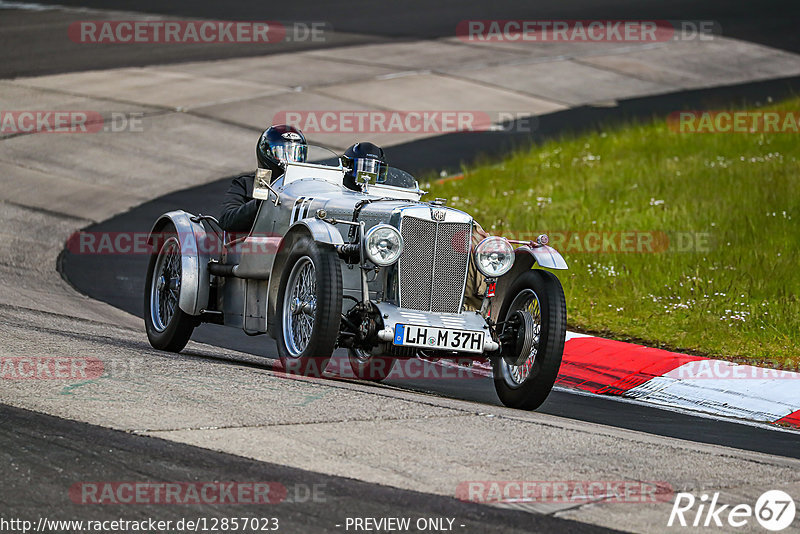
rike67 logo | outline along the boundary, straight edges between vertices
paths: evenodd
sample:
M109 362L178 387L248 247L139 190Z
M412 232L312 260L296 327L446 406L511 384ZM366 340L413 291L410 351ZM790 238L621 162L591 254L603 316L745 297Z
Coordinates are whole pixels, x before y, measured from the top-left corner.
M763 528L775 532L781 531L789 527L795 519L796 507L794 500L785 492L778 490L770 490L761 495L757 500L754 507L747 504L739 504L734 506L719 503L719 493L714 493L712 497L704 493L698 500L692 493L677 493L667 526L696 527L739 528L747 526L754 517Z

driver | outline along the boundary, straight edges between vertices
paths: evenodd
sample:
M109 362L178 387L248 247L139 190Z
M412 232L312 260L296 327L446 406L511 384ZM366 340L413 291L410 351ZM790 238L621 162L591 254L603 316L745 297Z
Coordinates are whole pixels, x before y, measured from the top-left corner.
M269 128L263 132L256 146L256 154L259 168L272 170L273 182L283 175L287 162L292 161L302 162L306 160L307 152L307 143L300 129L285 125L276 125ZM260 201L253 198L255 172L234 178L224 198L222 214L219 219L220 227L229 232L249 232L254 224ZM356 180L359 172L367 172L375 174L377 183L382 183L386 181L388 169L383 148L368 142L360 142L350 146L341 158L345 171L344 186L355 191L361 191L361 187ZM465 304L472 309L479 309L486 285L475 267L474 262L470 262L465 294ZM471 242L473 248L488 235L476 221L473 227Z
M256 146L256 155L259 168L271 170L273 182L282 176L288 162L305 162L307 154L307 143L305 137L299 129L286 125L274 125L265 130L260 137ZM255 179L255 173L241 175L233 179L225 195L222 206L222 213L219 219L220 228L229 232L249 232L254 224L260 202L252 197Z
M362 188L357 179L360 172L367 172L376 176L376 183L385 183L388 171L388 167L383 149L375 144L368 142L360 142L354 144L347 148L341 158L342 164L345 169L344 186L355 191L361 192Z

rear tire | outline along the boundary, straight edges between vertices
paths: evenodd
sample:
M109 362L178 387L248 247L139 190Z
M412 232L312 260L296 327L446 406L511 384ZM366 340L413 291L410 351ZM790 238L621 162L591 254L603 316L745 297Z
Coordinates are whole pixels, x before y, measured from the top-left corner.
M151 255L147 272L144 294L144 321L149 342L156 349L173 352L180 352L187 344L196 325L195 318L181 310L178 305L181 291L182 259L180 244L175 227L170 223L161 230L164 241L157 253Z
M517 310L528 310L534 318L534 322L539 326L539 338L525 364L518 366L511 365L502 357L494 358L492 362L495 388L499 398L505 406L518 409L533 410L539 407L547 398L557 378L562 358L566 332L566 307L563 289L557 277L548 271L535 269L522 274L511 284L498 317L504 320L509 317Z
M351 368L356 378L364 380L375 381L382 381L390 374L397 358L381 356L372 356L358 349L349 349L348 354Z
M303 236L293 245L280 280L277 307L277 346L280 359L287 373L318 377L322 375L335 348L340 326L342 307L342 280L340 259L332 248L319 245L309 237Z

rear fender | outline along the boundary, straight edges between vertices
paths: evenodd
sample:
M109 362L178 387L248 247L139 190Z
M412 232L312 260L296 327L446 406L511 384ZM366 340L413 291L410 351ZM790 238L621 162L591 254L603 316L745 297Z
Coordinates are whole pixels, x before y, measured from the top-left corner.
M343 237L337 228L333 225L320 219L312 218L306 218L298 221L290 228L290 232L294 229L300 227L304 227L311 235L316 242L335 246L344 244Z
M148 237L148 242L153 248L153 254L157 253L164 241L162 232L166 225L171 222L176 228L181 251L181 284L178 304L180 309L186 313L195 316L200 315L202 310L207 308L209 299L210 277L208 271L210 245L207 234L202 224L191 220L193 215L181 210L176 210L162 215L153 226Z

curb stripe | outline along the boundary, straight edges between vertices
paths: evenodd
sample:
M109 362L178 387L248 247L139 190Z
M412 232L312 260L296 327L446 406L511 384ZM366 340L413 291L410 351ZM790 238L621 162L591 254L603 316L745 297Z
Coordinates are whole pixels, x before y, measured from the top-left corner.
M676 379L668 377L657 377L643 385L627 392L626 397L633 398L655 404L709 413L716 415L769 423L774 423L796 410L799 403L796 381L788 380L773 380L724 378L718 379Z
M777 421L778 424L784 424L795 427L800 428L800 410L793 413L788 415L789 416L784 417Z
M572 337L567 340L557 383L562 386L601 395L622 396L664 407L680 408L722 416L771 423L778 423L800 428L800 374L787 372L777 373L782 378L772 378L769 370L703 357L687 355L639 345L593 337ZM721 377L706 372L714 369Z
M622 342L593 337L582 337L569 340L566 344L558 381L560 385L599 394L620 395L653 379L671 371L691 361L702 359L702 357L686 355Z
M622 342L568 332L557 385L594 394L624 397L662 408L671 408L735 419L783 425L800 429L800 373L776 372L777 378L771 378L773 371L704 357L688 355ZM485 362L474 362L472 370L476 375L492 377L491 365ZM443 360L436 363L448 367L459 367L456 362Z

